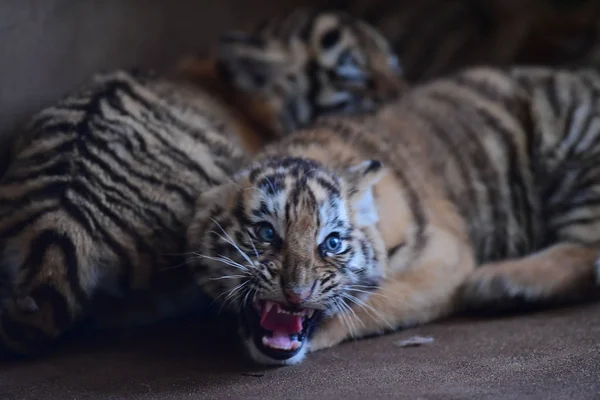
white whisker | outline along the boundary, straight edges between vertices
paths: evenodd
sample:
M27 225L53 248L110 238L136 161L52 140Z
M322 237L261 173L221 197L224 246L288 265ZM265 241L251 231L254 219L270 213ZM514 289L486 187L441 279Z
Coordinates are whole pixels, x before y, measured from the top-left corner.
M354 337L354 333L356 328L351 322L350 318L348 314L341 306L344 303L338 299L336 299L335 304L338 311L341 319L344 324L348 329L350 333L351 336Z
M351 316L349 314L346 310L346 308L343 302L344 301L339 301L338 304L338 308L341 312L340 315L344 321L345 325L348 327L349 331L351 337L355 337L356 327L352 320Z
M244 292L244 288L245 284L244 284L235 289L235 291L231 291L228 296L227 295L224 301L224 304L229 304L234 302L240 299Z
M227 238L226 240L222 235L219 235L216 231L212 231L233 246L248 263L250 265L254 265L254 264L250 258L237 244L231 237L214 218L210 219L220 228L223 233Z
M372 313L377 317L383 322L388 325L390 329L394 329L393 325L388 322L379 312L372 307L356 297L351 295L347 293L342 293L341 296L351 301L358 306L365 310L371 317L375 319L371 313Z
M348 287L355 288L372 289L378 289L379 287L380 286L370 285L348 285Z
M249 233L246 230L246 235L249 240L252 247L254 251L255 255L257 259L259 258L259 254Z
M212 257L200 254L196 252L187 253L193 256L176 265L165 267L160 269L160 272L167 271L178 268L183 267L201 258L208 259L226 264L243 271L249 271L247 267L243 265L238 263L231 259L221 255L219 255L216 257Z
M240 270L247 273L249 271L248 267L244 266L245 265L240 264L229 258L221 255L217 255L217 257L213 257L204 255L197 255L197 258L203 258L223 263L224 264L231 266Z
M384 295L375 291L372 292L358 289L354 288L356 287L349 286L349 289L352 291L380 297L394 301L396 299Z
M215 278L209 278L209 280L214 281L226 279L233 279L240 278L244 278L247 276L245 275L225 275L227 276L223 276Z
M168 271L179 268L184 267L194 261L192 260L186 260L181 263L171 266L163 267L165 268L160 268L160 272Z
M256 190L260 192L265 198L267 198L269 197L265 191L260 188L256 186L254 186L250 187L244 188L244 192L246 190Z
M341 305L343 305L343 308L347 310L354 318L357 322L358 321L364 328L365 326L364 322L360 319L354 310L347 304L343 301L340 301Z
M215 301L221 297L225 295L226 296L222 303L220 308L218 312L219 314L222 310L228 303L234 295L250 282L249 280L246 280L233 288L222 293L215 299Z
M246 294L242 303L241 302L241 306L240 308L244 306L242 305L248 304L247 301L248 301L248 297L252 291L252 289L250 289L246 291Z
M161 253L161 255L168 256L187 256L196 254L196 252L194 251L189 251L191 252L175 253Z
M265 176L264 178L267 182L271 188L271 190L274 192L272 193L276 193L275 187L271 181L268 176Z
M217 232L211 229L210 233L213 233L236 249L242 256L243 258L251 264L252 263L248 256L241 250L238 245L224 236Z

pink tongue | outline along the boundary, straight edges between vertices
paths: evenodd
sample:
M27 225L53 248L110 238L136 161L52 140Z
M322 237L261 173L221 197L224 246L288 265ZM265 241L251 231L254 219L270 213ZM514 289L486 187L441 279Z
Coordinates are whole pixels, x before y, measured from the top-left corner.
M265 336L261 339L264 345L272 348L286 350L296 350L301 344L296 340L292 340L288 334L274 333L272 337Z
M269 312L266 312L266 308L263 308L260 324L262 328L271 331L275 334L292 334L302 332L302 317L297 315L278 313L279 307L278 305L274 305Z

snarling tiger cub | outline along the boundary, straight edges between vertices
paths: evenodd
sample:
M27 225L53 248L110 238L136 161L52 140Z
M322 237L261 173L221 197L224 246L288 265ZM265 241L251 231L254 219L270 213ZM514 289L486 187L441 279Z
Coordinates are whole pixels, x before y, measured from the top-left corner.
M199 283L215 298L240 317L242 338L252 359L264 364L292 364L302 360L306 352L326 348L351 338L358 338L431 321L467 307L505 309L528 304L547 306L547 302L576 300L600 293L600 75L594 71L563 71L529 68L502 70L475 68L416 87L374 116L347 118L325 118L312 127L266 147L251 165L237 174L234 180L200 195L188 234L193 270Z
M194 307L195 291L180 285L189 282L182 267L186 228L198 192L223 182L242 165L248 154L255 152L269 137L286 134L313 121L318 115L368 112L394 94L400 86L398 63L385 40L367 25L342 13L298 11L268 22L253 34L233 33L222 36L215 61L189 60L164 75L135 74L122 71L100 76L86 88L36 115L26 130L16 139L10 166L0 182L0 346L11 353L29 353L43 349L89 315L100 315L106 307L108 326L124 306L125 299L111 303L109 299L141 295L144 303L150 302L159 293L166 293L166 303L157 302L157 318ZM125 323L137 324L129 317L144 318L136 311L123 318Z

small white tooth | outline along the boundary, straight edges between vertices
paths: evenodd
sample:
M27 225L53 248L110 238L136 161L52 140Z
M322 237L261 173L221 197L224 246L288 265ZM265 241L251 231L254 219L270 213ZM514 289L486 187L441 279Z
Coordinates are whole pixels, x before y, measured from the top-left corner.
M270 301L266 301L265 304L265 310L267 314L271 309L273 306L275 304Z
M262 344L266 346L268 345L268 338L265 336L263 336L262 339Z
M310 318L314 315L314 309L311 309L307 311L307 315L309 319Z

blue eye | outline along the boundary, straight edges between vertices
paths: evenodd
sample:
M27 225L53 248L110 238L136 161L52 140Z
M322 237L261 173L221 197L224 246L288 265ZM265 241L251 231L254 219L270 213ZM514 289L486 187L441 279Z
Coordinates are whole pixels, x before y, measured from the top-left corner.
M256 230L256 234L261 241L268 243L272 243L276 240L276 236L275 231L272 225L268 223L264 222L266 223L261 223L257 225Z
M331 253L336 254L340 252L341 251L343 242L338 233L333 233L328 236L327 237L323 243L323 250L327 253Z

